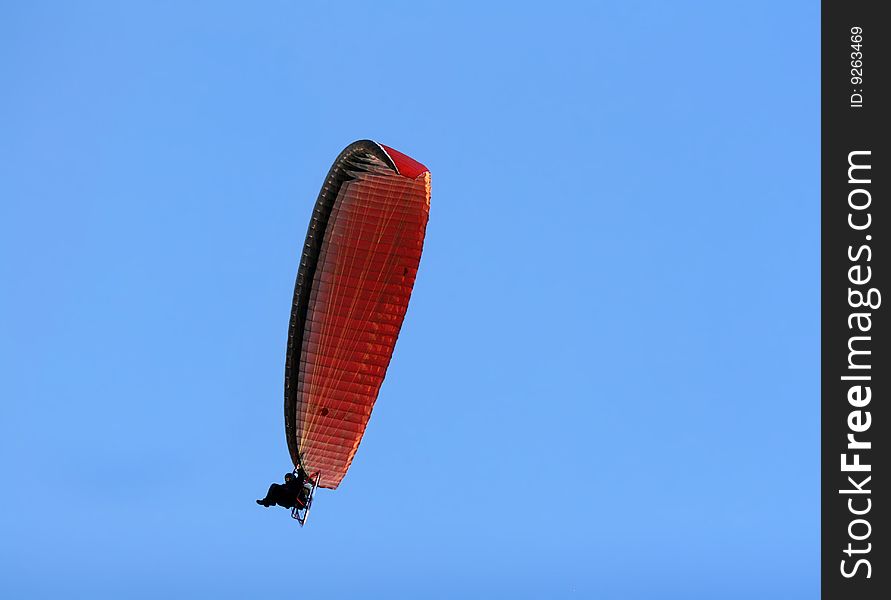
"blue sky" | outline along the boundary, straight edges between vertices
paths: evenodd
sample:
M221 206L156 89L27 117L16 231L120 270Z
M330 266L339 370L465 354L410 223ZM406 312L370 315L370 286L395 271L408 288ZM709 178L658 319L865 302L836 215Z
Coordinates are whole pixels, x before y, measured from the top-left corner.
M819 186L819 7L817 3L602 2L496 3L224 2L4 3L0 11L0 316L2 498L0 502L0 595L10 597L242 598L281 593L291 584L327 597L632 598L815 598L819 589ZM289 467L282 422L283 362L291 292L306 224L324 175L343 145L369 137L407 153L431 167L433 196L425 253L406 323L365 439L340 490L320 492L309 527L299 530L284 511L263 510L252 502Z

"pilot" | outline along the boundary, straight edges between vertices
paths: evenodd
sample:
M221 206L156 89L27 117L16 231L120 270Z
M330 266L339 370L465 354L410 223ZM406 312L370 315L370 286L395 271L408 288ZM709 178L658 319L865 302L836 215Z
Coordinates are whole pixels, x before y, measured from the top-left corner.
M306 474L302 468L298 468L296 477L293 473L286 473L284 477L284 484L272 483L269 488L265 497L261 499L256 500L256 503L268 508L273 505L277 505L286 508L303 507L306 503L306 491L304 485L306 481Z

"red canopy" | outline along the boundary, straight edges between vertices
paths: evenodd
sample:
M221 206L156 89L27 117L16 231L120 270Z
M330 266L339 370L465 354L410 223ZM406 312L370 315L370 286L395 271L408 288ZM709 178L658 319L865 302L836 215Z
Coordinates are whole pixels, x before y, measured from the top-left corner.
M320 487L337 488L346 473L363 435L387 369L405 315L420 260L429 213L430 193L430 173L422 164L390 148L368 141L359 141L347 147L333 164L316 204L304 247L297 279L291 317L286 364L285 393L286 434L293 461L312 475L320 473Z

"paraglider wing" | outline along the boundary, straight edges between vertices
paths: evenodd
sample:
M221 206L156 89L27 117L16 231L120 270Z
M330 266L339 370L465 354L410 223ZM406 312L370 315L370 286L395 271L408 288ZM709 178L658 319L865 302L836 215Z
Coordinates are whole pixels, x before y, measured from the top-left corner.
M388 367L408 305L421 255L429 212L430 176L425 166L392 149L367 140L349 145L337 158L324 183L313 212L299 266L290 320L285 377L285 430L293 464L299 464L311 475L319 474L319 487L337 488L346 473L361 440Z

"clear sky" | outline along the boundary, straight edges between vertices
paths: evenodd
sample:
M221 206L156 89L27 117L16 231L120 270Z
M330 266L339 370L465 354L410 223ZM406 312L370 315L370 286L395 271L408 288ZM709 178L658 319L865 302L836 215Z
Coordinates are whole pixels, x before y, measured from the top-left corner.
M0 596L22 598L244 598L253 597L408 598L815 599L819 588L819 3L613 2L484 3L476 2L5 2L0 9L0 440ZM423 161L432 171L433 195L425 252L405 326L363 443L340 490L319 492L309 525L301 531L283 510L263 510L253 502L290 467L283 430L282 389L287 322L298 258L313 203L332 160L345 145L359 138L375 139Z

